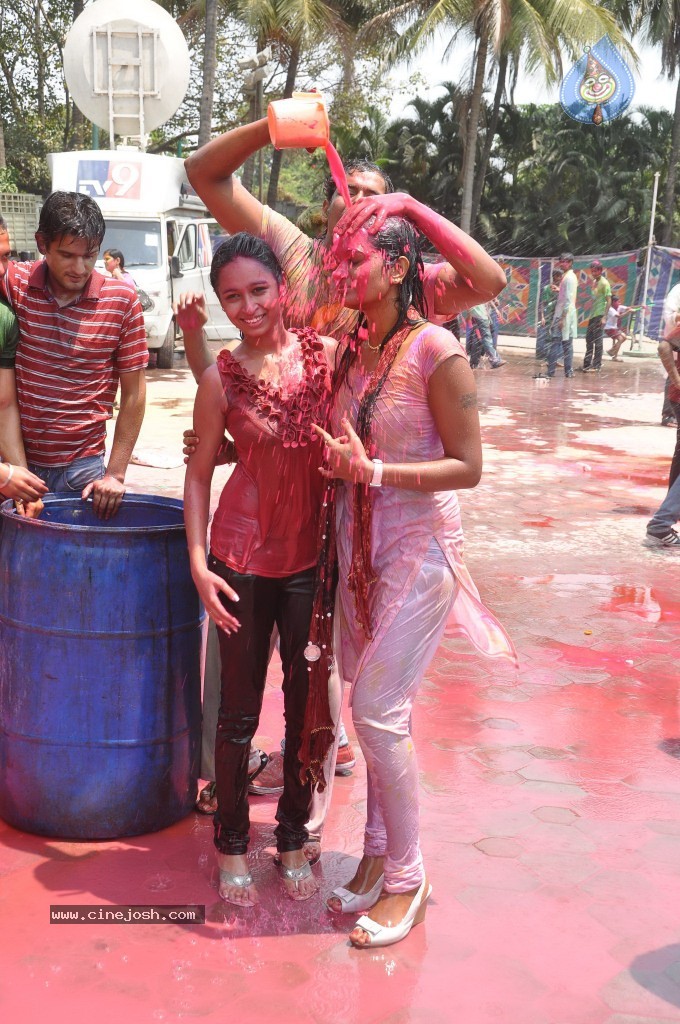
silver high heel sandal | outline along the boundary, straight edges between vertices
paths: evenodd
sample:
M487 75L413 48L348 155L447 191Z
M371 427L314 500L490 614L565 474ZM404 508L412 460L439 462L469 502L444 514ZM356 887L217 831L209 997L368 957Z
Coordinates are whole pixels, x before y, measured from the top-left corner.
M337 898L341 904L341 909L337 910L326 901L326 909L332 913L362 913L375 905L381 893L385 875L381 874L373 887L365 893L355 893L343 887L339 887L333 890L329 898Z
M254 907L257 903L252 900L239 900L231 899L222 892L222 885L246 891L253 883L252 875L248 872L243 874L233 874L225 869L219 869L219 885L218 894L223 901L235 906L246 907Z
M277 865L281 876L284 881L284 887L288 896L295 901L304 901L310 898L317 893L318 889L316 888L306 894L302 893L299 888L299 882L312 876L311 867L309 861L299 867L288 867L281 862ZM293 882L295 887L294 892L285 886L285 881Z
M404 917L398 924L391 927L381 925L365 915L359 918L355 924L355 928L360 928L370 936L370 942L366 944L355 943L349 938L355 948L370 949L390 945L398 942L407 936L414 925L421 923L424 918L428 900L433 888L424 879L414 897L411 904Z

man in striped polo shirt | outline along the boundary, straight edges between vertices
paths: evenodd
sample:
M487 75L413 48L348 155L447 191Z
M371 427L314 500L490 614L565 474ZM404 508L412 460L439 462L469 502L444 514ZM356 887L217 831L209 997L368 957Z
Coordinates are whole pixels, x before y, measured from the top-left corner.
M101 518L110 518L118 509L125 491L124 478L141 425L145 406L145 369L148 359L142 311L137 297L125 283L102 275L93 269L106 228L100 209L91 197L71 192L53 192L41 210L36 242L44 260L10 265L0 284L16 313L21 335L15 366L21 426L29 469L44 481L51 492L92 496L94 509ZM104 460L107 420L111 418L119 380L121 387L121 399L108 465Z
M2 461L0 465L0 499L13 498L21 503L29 501L36 510L41 508L40 496L47 490L46 485L27 470L17 402L14 369L15 356L19 340L19 331L15 315L0 293L0 454ZM4 276L9 265L11 246L7 224L0 215L0 279Z

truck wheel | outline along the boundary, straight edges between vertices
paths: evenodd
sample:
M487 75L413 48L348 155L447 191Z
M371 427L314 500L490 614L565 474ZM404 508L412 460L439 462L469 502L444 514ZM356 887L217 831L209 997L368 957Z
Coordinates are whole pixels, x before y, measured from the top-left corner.
M171 321L169 325L163 345L157 351L157 367L161 369L172 369L173 367L175 344L175 323Z

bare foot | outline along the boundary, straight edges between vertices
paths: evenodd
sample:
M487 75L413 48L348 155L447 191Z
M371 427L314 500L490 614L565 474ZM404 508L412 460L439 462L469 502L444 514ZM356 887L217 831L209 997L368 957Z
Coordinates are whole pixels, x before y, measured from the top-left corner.
M306 858L310 865L314 865L319 861L321 854L321 845L320 840L310 839L305 842L303 849ZM280 853L274 851L273 858L274 864L279 868L282 862Z
M366 916L377 924L389 928L393 928L403 922L416 896L420 890L420 886L404 893L390 893L383 891L378 901ZM363 947L371 945L371 936L361 927L355 926L349 936L351 942L354 946ZM420 908L416 908L416 922L421 921L428 895L424 895ZM405 937L410 929L409 927L399 939ZM421 915L417 914L417 909L421 909ZM425 894L429 890L425 886Z
M318 885L311 871L304 849L280 853L281 863L281 877L288 896L294 900L301 901L308 899L318 891ZM287 872L295 873L291 878Z
M246 855L228 855L217 853L217 859L220 872L219 891L220 898L227 902L239 906L251 907L260 901L250 874Z
M383 872L384 857L371 857L364 855L360 861L354 876L344 887L350 892L357 894L363 894L369 892L377 883ZM344 909L342 902L337 896L330 896L326 902L328 909L335 913L342 913Z

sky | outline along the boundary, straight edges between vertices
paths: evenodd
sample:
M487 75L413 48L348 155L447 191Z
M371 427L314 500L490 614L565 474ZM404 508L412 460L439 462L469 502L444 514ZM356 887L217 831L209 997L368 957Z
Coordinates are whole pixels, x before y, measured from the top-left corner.
M425 89L419 89L419 95L430 101L440 94L439 85L445 81L461 81L464 68L471 58L471 46L467 43L458 43L450 55L444 58L445 41L441 40L432 43L408 69L400 68L394 75L404 79L414 71L420 72L426 84ZM640 72L633 72L636 88L631 107L644 106L674 110L677 81L670 81L660 76L660 52L638 44L636 48L640 56ZM559 103L559 85L549 90L540 74L533 77L521 74L515 92L515 102L519 104L532 102ZM407 106L412 94L397 92L389 113L393 118L401 115ZM565 74L572 65L565 61Z

